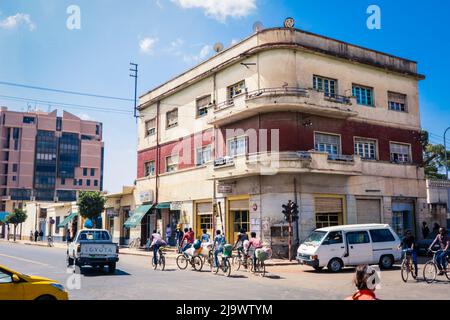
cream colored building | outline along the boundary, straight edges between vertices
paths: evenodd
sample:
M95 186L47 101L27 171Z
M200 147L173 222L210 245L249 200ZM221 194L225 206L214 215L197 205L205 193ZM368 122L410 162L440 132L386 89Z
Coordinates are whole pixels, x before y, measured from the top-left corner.
M378 222L391 224L399 234L410 228L419 234L421 221L431 221L427 200L420 141L420 122L418 81L425 78L417 72L417 64L412 61L296 29L276 28L260 31L141 96L139 109L138 170L135 197L138 206L142 204L140 195L145 195L154 206L148 215L157 214L163 225L180 223L195 230L198 237L201 229L223 229L230 242L234 240L238 230L243 227L270 242L282 252L287 241L286 228L281 206L290 200L297 202L300 208L300 217L294 233L296 240L303 240L314 228L331 225Z

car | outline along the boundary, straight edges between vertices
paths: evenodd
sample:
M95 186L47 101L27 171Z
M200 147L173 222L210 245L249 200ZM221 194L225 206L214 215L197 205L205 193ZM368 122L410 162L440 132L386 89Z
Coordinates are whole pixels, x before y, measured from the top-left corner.
M432 243L435 239L437 235L434 233L430 233L425 239L417 240L416 243L417 247L417 251L419 255L427 255L428 251L428 249ZM437 243L433 246L432 250L435 250L433 251L439 250L439 244Z
M299 247L297 253L297 261L301 264L308 265L319 271L326 267L332 272L338 272L347 266L355 266L363 264L377 264L384 269L388 269L392 267L394 263L401 260L402 253L399 247L401 241L397 235L388 224L361 224L359 225L347 225L322 228L315 230Z
M74 265L80 267L86 266L97 267L101 267L108 266L109 273L114 273L116 269L116 264L119 260L119 247L117 243L113 243L110 233L104 229L83 229L78 232L73 242L69 244L67 251L67 265L70 266Z
M0 300L69 300L68 293L64 286L56 281L47 278L36 276L31 276L23 274L0 265Z

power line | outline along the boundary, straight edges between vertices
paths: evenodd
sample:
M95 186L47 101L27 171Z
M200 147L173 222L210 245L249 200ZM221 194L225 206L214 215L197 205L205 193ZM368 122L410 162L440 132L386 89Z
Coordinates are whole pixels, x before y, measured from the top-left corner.
M0 95L0 98L6 99L7 100L27 102L31 102L48 105L56 105L65 106L69 108L87 109L92 111L107 112L125 114L132 114L132 112L130 111L118 109L110 108L100 107L89 105L85 105L66 103L50 101L35 99L19 97L10 96L4 95Z
M19 87L24 88L37 90L54 92L59 93L84 96L99 98L116 100L125 101L133 101L135 100L131 99L117 97L102 95L90 93L87 93L72 91L57 89L42 87L34 86L23 84L8 82L4 81L0 81L0 85Z

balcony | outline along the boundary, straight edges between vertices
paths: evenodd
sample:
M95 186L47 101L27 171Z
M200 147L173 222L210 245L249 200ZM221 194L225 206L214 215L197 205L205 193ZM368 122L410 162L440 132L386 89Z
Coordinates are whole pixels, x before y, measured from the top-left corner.
M356 103L355 98L336 95L328 96L322 92L311 89L307 89L298 87L284 87L280 88L266 88L251 92L244 93L235 97L231 100L225 101L215 106L208 116L208 122L213 125L223 125L253 116L263 112L286 111L293 111L326 116L336 118L346 118L358 116L358 114L353 107Z
M362 175L362 163L360 157L341 155L328 155L328 153L312 151L306 152L301 151L299 152L277 152L259 153L233 157L229 157L218 159L208 167L210 179L226 180L232 178L237 178L262 175L273 175L285 173L307 173L334 174L352 176Z

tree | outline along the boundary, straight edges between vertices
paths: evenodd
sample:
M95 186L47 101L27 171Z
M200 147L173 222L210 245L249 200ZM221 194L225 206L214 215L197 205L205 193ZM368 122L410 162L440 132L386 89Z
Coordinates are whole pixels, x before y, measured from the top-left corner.
M16 231L17 225L18 225L26 221L27 217L27 215L25 211L21 209L17 208L13 210L15 211L7 217L7 223L15 225L14 226L14 241L16 241Z
M441 144L434 145L430 143L429 138L429 133L425 130L421 132L421 143L422 143L424 166L426 178L435 179L446 179L445 174L439 173L445 170L445 147ZM450 151L447 151L447 158L450 160ZM450 165L450 161L449 161L446 165Z
M96 219L104 210L106 200L103 195L99 192L95 191L82 191L79 196L77 204L80 215L85 218L93 221L96 228Z

